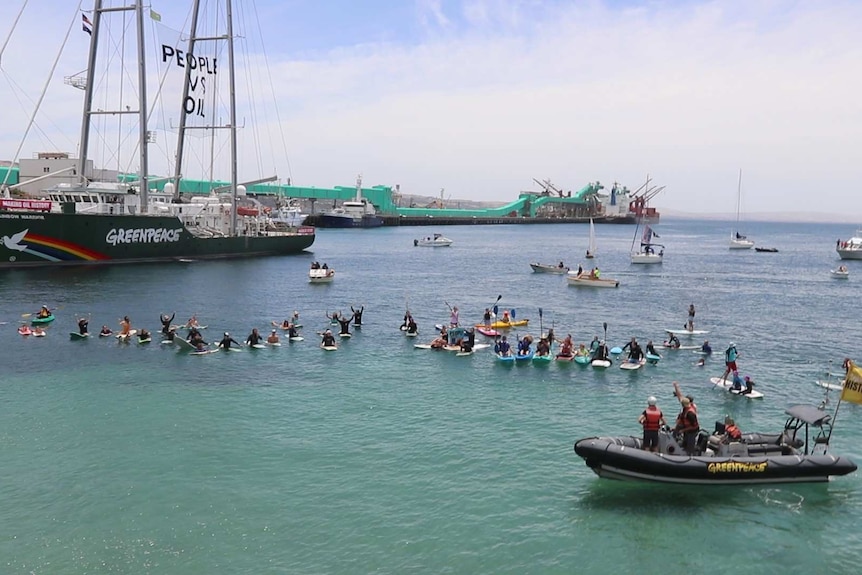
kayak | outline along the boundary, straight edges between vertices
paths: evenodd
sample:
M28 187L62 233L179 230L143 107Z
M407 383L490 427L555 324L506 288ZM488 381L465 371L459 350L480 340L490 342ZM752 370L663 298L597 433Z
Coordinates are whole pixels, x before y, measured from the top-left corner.
M496 329L507 329L513 327L525 326L529 323L529 319L523 319L521 320L511 320L507 322L501 321L496 321L491 324L491 328ZM485 324L478 324L474 327L479 328L486 328Z
M530 351L529 353L525 354L516 354L515 357L516 361L523 362L527 361L532 360L534 356L534 352Z
M590 363L590 359L589 356L585 355L577 355L574 357L574 361L580 365L586 365Z
M541 355L535 355L534 353L532 360L534 364L547 364L551 362L553 358L552 358L551 354Z
M710 378L710 382L716 386L735 395L739 395L751 399L762 399L765 395L757 390L752 390L751 393L740 393L746 388L743 386L742 390L733 389L733 384L732 380L717 378L719 377Z
M571 362L574 358L575 360L575 356L571 355L557 355L555 358L556 361L567 362Z
M52 314L50 315L42 318L38 317L34 317L31 321L32 324L44 324L49 323L55 320L55 316Z
M480 326L476 326L476 331L483 335L487 337L495 337L501 334L499 332L491 328L486 327L484 325Z
M515 355L511 354L506 356L496 354L496 360L505 363L514 363L515 359Z

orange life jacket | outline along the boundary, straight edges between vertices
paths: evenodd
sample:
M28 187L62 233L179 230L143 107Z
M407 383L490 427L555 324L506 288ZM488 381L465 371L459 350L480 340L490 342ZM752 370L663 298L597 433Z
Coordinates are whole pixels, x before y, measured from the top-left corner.
M741 430L735 425L728 425L725 430L728 436L729 437L734 440L739 440L742 436Z
M646 431L657 431L660 427L660 422L663 416L662 412L655 406L648 406L644 413L643 429Z

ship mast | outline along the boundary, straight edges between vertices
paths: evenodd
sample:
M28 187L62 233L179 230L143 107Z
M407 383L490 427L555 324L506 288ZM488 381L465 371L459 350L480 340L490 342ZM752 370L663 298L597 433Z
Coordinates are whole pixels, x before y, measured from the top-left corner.
M234 44L232 10L232 0L226 0L226 15L228 50L230 125L230 160L231 182L231 197L232 211L230 225L230 235L235 237L237 229L237 189L238 185L237 162L236 105Z
M189 96L191 75L192 71L191 67L186 67L185 72L183 86L183 92L181 102L178 131L177 144L177 149L175 157L175 168L173 181L175 186L174 195L175 200L180 199L180 182L182 175L182 166L184 151L184 146L188 113L185 104ZM195 47L197 40L197 30L199 15L200 2L196 0L193 5L189 40L187 54L195 54Z
M99 114L117 115L122 114L137 114L139 118L138 134L139 140L139 175L140 207L142 213L148 213L148 152L147 147L148 137L147 114L146 73L146 60L144 36L144 16L143 5L141 1L129 6L108 8L102 8L102 0L95 0L94 5L87 77L84 101L84 109L81 133L78 172L79 183L84 186L86 182L85 176L92 116ZM102 13L123 12L135 10L137 37L138 84L138 110L92 110L93 93L95 83L93 79L97 58L99 33Z

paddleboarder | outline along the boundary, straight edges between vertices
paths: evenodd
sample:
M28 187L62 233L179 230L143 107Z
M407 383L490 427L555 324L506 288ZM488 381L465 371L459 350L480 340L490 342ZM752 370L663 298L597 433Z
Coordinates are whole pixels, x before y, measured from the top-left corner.
M88 318L84 317L80 317L77 322L79 332L81 336L88 336L88 326L89 322Z
M688 314L688 321L686 327L687 331L693 331L694 327L695 307L693 303L689 305Z
M335 339L331 331L332 330L327 329L322 336L321 347L335 347L336 345Z
M355 327L361 327L362 323L362 315L364 311L364 304L358 310L354 309L352 305L350 309L353 313L352 319Z

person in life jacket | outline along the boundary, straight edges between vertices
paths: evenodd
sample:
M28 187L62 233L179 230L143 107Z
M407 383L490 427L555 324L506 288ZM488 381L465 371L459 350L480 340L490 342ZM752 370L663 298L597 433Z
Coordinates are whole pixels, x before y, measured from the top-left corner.
M654 396L650 396L647 401L648 407L643 411L638 420L643 427L643 449L649 451L654 452L658 452L658 432L662 425L666 425L662 412L656 405L657 401Z
M682 397L680 401L682 409L677 418L675 427L675 431L682 434L683 438L683 448L688 455L695 455L696 447L696 440L699 429L699 424L696 411L688 397Z
M736 426L734 420L730 416L726 416L725 421L725 442L738 441L742 438L742 433L738 426Z

